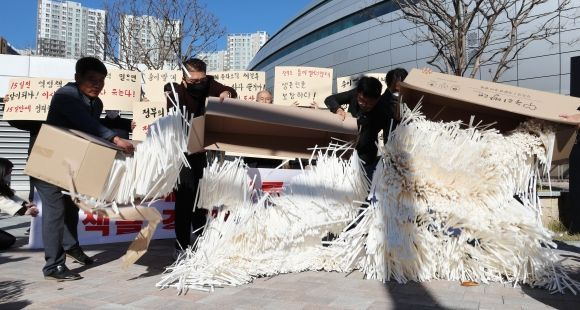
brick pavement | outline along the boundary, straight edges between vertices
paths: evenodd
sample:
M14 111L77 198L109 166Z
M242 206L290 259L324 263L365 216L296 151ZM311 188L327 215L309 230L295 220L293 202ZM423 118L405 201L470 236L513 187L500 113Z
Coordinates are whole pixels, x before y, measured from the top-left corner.
M175 289L158 290L155 286L165 266L171 262L172 240L153 241L148 253L127 271L121 271L119 259L127 248L127 243L85 246L86 253L96 258L95 265L87 268L71 263L70 268L81 273L85 278L79 281L57 283L42 279L43 251L29 251L22 246L27 242L23 234L26 227L26 218L7 218L1 217L0 228L8 227L10 232L20 237L16 247L0 253L0 309L189 309L417 309L434 309L438 308L457 309L580 309L580 296L556 294L552 295L543 290L497 284L463 287L456 282L446 281L400 284L391 282L384 284L371 280L364 280L359 272L348 274L321 272L309 272L276 276L272 278L257 279L254 283L234 288L218 288L212 293L191 291L184 295L178 295ZM580 247L568 246L560 253L570 267L575 278L580 280Z

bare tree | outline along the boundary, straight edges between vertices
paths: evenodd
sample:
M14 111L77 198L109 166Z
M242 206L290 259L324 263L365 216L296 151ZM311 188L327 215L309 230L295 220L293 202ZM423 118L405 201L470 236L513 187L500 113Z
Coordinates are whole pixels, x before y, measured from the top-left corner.
M149 69L161 69L169 67L175 67L179 62L200 52L215 48L216 41L225 35L225 28L221 26L216 16L212 13L199 0L107 0L103 7L107 12L107 24L104 31L104 36L101 36L97 43L105 52L105 58L124 69L137 70L137 64L143 64Z
M560 24L569 19L575 20L576 16L566 16L566 11L570 6L571 0L395 0L401 10L403 18L417 25L416 32L409 36L410 30L404 35L415 44L427 42L434 46L436 53L426 62L443 72L461 76L475 77L482 65L493 64L492 80L497 81L505 71L511 67L518 53L535 41L544 41L553 43L550 39L560 31ZM557 7L546 10L549 2Z

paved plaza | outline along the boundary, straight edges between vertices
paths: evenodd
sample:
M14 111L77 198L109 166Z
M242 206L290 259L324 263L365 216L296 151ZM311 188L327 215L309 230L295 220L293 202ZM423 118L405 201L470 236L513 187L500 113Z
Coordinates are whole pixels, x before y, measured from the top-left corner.
M44 260L42 251L33 251L26 249L27 238L24 233L29 224L26 217L9 218L2 215L0 219L0 227L19 237L16 246L6 252L0 252L0 309L163 309L440 309L580 309L580 295L566 294L550 294L544 290L498 284L463 287L457 282L445 281L399 284L392 282L385 284L372 280L364 280L359 272L348 274L321 272L308 272L278 276L271 278L257 279L254 283L234 288L218 288L212 293L190 291L183 295L178 295L175 289L159 289L154 286L166 266L171 263L172 240L153 240L148 253L126 271L121 270L119 259L128 247L128 243L88 246L84 247L88 255L95 257L95 265L84 267L69 262L69 267L83 276L83 280L68 282L58 282L44 280L41 273ZM575 279L580 280L580 247L563 244L560 253Z

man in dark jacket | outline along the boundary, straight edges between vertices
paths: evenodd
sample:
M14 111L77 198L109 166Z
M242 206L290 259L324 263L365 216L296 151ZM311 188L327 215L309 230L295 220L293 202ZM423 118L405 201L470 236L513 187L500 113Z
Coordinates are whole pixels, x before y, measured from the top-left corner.
M387 88L381 97L380 101L386 103L393 112L397 118L399 117L395 111L397 111L396 105L398 104L399 98L400 86L400 82L404 81L408 74L406 70L402 68L396 68L389 71L386 75L386 80Z
M86 57L78 60L75 67L75 82L67 84L56 91L52 99L46 122L50 125L79 130L102 138L111 141L128 153L133 152L133 145L128 141L120 138L112 131L98 121L104 106L98 96L103 88L107 70L103 63L98 58ZM77 228L78 222L78 209L73 202L70 196L62 194L63 189L38 179L32 178L33 185L39 193L42 203L42 213L43 239L46 263L43 269L45 279L63 281L81 279L80 275L70 271L65 264L65 255L70 257L83 265L90 265L93 261L82 250L78 242Z
M348 105L347 111L350 112L353 117L357 118L357 122L359 133L356 149L360 158L364 161L364 166L369 178L371 178L378 160L377 153L378 134L382 129L384 141L386 141L393 116L393 112L387 105L380 101L382 86L378 79L371 77L362 77L358 82L356 89L340 93L330 96L325 99L325 103L330 111L338 115L343 121L347 115L342 106Z
M180 173L180 182L177 188L176 196L175 213L176 253L181 250L186 248L190 245L192 226L194 231L204 226L206 221L206 210L198 208L193 212L199 179L203 176L203 170L207 163L206 152L201 152L187 155L187 159L191 168L183 167ZM196 117L205 114L205 102L207 97L219 97L222 101L226 98L237 98L237 93L233 88L225 86L214 80L212 76L206 75L206 64L201 60L195 58L187 60L183 64L185 68L182 84L173 83L173 88L177 94L179 101L179 109L185 107L188 119L192 115ZM163 90L169 92L172 100L176 102L169 83ZM173 103L168 99L167 107L172 109Z

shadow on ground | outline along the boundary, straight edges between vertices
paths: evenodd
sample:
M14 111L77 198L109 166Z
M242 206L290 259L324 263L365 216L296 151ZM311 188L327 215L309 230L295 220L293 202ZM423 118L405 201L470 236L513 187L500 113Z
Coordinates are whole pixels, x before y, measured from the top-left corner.
M173 263L172 257L173 253L173 239L166 239L162 240L152 240L147 251L135 264L147 267L146 272L128 280L132 280L159 275L164 271L166 267ZM130 243L124 242L126 243L119 243L91 245L82 246L85 251L98 251L99 253L92 256L94 263L88 266L82 266L74 269L73 271L80 273L86 270L121 259L129 247Z
M532 288L528 286L522 286L522 290L525 294L534 299L541 302L546 305L558 309L580 309L580 291L576 291L577 296L574 293L567 289L565 294L556 293L552 294L546 289ZM559 251L565 251L568 253L559 253L562 258L562 262L569 277L574 280L580 282L580 268L577 267L580 260L580 248L560 241L555 241Z
M32 304L28 301L24 300L18 300L22 297L24 289L27 284L22 280L18 280L14 281L0 281L0 309L22 309Z

